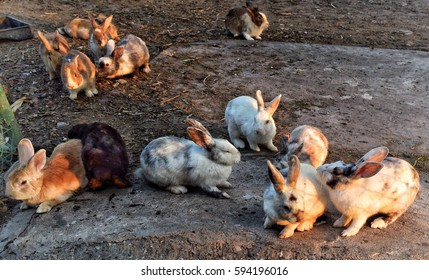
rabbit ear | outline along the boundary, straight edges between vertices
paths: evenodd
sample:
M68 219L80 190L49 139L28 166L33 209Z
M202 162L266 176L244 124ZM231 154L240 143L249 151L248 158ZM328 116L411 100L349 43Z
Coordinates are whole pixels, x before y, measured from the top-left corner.
M45 166L46 162L46 150L42 149L41 149L34 155L28 163L28 166L37 172L40 172L43 167Z
M94 17L88 12L88 16L90 20L91 24L93 28L94 29L99 28L99 26Z
M285 180L283 176L280 172L271 162L272 161L267 160L268 174L272 183L273 183L275 190L280 193L284 191L286 188L286 184Z
M298 157L299 157L301 153L303 148L304 142L299 142L299 144L296 149L295 148L294 155L296 155Z
M118 47L116 47L112 53L113 59L116 61L123 55L124 51L124 47L122 46Z
M288 133L284 133L280 138L280 146L279 153L282 154L287 154L288 150L288 143L290 138L290 134Z
M256 98L258 106L258 111L263 111L265 110L265 106L264 101L262 97L262 92L259 90L257 90L256 94Z
M110 15L110 16L104 19L100 26L100 29L104 32L106 32L108 27L109 27L112 21L113 17L113 15Z
M189 136L193 142L207 150L209 150L215 146L215 143L212 137L208 134L198 128L194 127L187 127L187 132Z
M271 117L277 109L279 105L281 98L282 95L281 94L279 95L271 101L266 110Z
M18 152L19 162L20 166L22 166L28 163L28 162L34 154L34 149L32 144L30 140L26 138L22 138L24 139L21 139L18 145Z
M199 122L196 120L191 118L187 118L185 121L188 126L191 127L197 128L209 135L210 135L209 131Z
M381 162L385 159L389 152L388 148L384 146L383 146L372 149L368 152L356 162L356 165L359 165L360 163L367 162Z
M357 179L358 178L368 178L373 176L377 174L384 166L382 163L376 162L364 162L360 164L356 167L356 168L351 175L351 178Z
M300 172L300 162L297 156L296 155L292 155L288 162L289 168L289 170L287 180L286 182L287 186L294 188L296 187L296 185Z
M56 40L58 43L58 49L61 54L66 54L69 50L70 48L66 39L57 31L56 30L55 35Z
M52 47L48 40L46 38L41 31L37 31L39 37L43 44L49 53L50 52L51 52L53 48Z

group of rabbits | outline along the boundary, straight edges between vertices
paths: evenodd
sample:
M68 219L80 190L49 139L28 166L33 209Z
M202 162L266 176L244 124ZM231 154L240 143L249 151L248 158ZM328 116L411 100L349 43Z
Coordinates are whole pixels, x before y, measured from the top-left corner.
M419 173L407 162L399 158L387 157L389 152L386 147L373 148L355 163L336 162L325 163L328 153L328 141L320 129L309 125L303 125L294 129L290 134L281 137L281 159L275 165L267 161L268 176L271 182L263 194L263 207L265 214L264 229L276 225L285 226L279 236L286 239L297 231L311 230L316 221L327 209L330 203L343 215L333 223L335 227L346 227L341 236L354 236L371 216L382 214L371 223L372 228L384 228L403 214L414 201L419 190ZM240 96L229 101L225 109L225 119L230 140L214 138L200 122L190 118L186 119L188 139L171 136L160 137L149 142L140 153L140 167L133 172L136 178L176 194L185 194L189 187L199 187L209 195L219 198L231 198L223 189L233 187L228 181L234 165L241 161L240 149L246 149L246 142L250 149L259 152L262 146L273 152L279 152L273 141L276 134L276 127L273 116L281 100L281 95L276 96L266 107L261 91L257 90L255 98L248 96ZM66 200L78 190L87 186L94 190L107 185L114 185L122 189L131 185L127 177L129 164L125 143L117 131L105 123L76 124L68 132L68 141L57 146L48 159L44 148L35 153L30 140L23 138L18 145L19 160L5 173L6 196L23 201L21 208L37 206L37 213L48 212L54 206ZM143 40L131 35L115 44L115 32L108 17L102 17L99 24L91 15L92 33L83 28L79 30L78 24L70 24L63 29L69 35L89 39L95 58L101 68L114 66L115 70L108 78L117 76L142 66L149 70L149 55ZM69 82L73 69L68 64L76 63L75 67L83 77L87 97L96 93L95 84L90 78L92 74L91 61L82 53L67 49L60 34L56 33L53 37L46 36L46 44L43 34L38 34L42 40L41 52L60 52L65 57L59 67L63 81L70 91L70 98L75 98L79 87L73 87L76 83ZM260 39L260 34L268 24L267 17L249 4L244 7L232 9L228 14L225 21L227 29L235 36L241 34L247 39ZM139 53L145 57L138 67L130 57L137 59L132 53ZM47 67L50 76L55 77L59 69ZM109 31L108 41L98 40ZM130 55L123 61L117 52ZM48 60L56 55L41 56Z
M87 97L92 97L99 92L96 87L96 76L103 77L111 79L137 72L142 66L145 73L150 73L151 71L149 63L150 55L147 47L144 41L140 38L132 34L130 34L121 39L118 36L116 27L112 24L113 15L107 17L101 14L96 18L89 14L89 19L79 18L74 19L64 27L58 29L55 33L44 34L38 30L38 35L41 41L39 48L39 52L51 80L60 77L64 87L68 90L70 99L76 99L79 92L84 91ZM71 49L65 37L59 33L66 34L71 37L85 40L89 40L89 47L91 51L94 62L84 53L75 49Z

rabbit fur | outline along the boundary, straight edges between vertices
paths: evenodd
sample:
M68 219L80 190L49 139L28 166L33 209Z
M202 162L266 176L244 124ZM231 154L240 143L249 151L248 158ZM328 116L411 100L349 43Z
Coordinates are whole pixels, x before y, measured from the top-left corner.
M284 227L279 236L281 238L287 238L292 236L295 230L302 231L311 230L318 217L322 215L328 207L329 201L328 194L317 177L316 170L313 166L305 163L301 163L297 155L293 155L289 158L288 167L280 171L269 161L267 161L268 171L271 183L265 191L263 196L265 217L264 228L270 228L277 224Z
M341 212L342 216L334 222L334 227L349 227L340 234L343 236L352 236L357 234L369 217L378 214L384 215L377 218L371 222L371 227L381 229L385 228L401 216L409 207L415 199L420 187L418 172L407 161L397 158L391 157L387 157L389 151L387 147L382 146L371 150L355 163L345 163L340 161L323 165L317 168L318 177L328 191L331 200L335 207Z
M233 186L227 181L232 171L232 166L240 161L240 153L228 140L213 138L204 126L196 120L188 118L187 121L188 126L187 131L189 136L193 141L172 136L161 137L150 142L143 150L140 156L141 168L136 170L135 175L168 190L173 193L180 194L187 192L187 186L201 187L204 191L213 196L219 198L230 198L229 194L218 189L218 187L229 188Z
M6 179L6 185L5 194L9 197L18 200L22 200L21 209L25 209L31 206L38 206L36 213L42 213L50 211L52 207L65 201L72 196L75 191L86 186L87 182L84 166L81 157L82 143L78 140L70 140L55 147L50 158L46 158L46 151L42 149L35 153L32 143L29 139L25 138L18 143L19 165L9 173Z
M273 115L279 105L281 97L281 94L274 98L269 105L265 108L264 102L261 91L259 89L256 93L256 99L249 96L241 96L229 101L225 111L225 120L227 124L229 136L234 146L241 149L245 147L245 142L239 138L244 136L247 140L251 149L260 152L259 144L265 145L269 150L277 152L278 150L273 143L273 139L276 133L276 128Z

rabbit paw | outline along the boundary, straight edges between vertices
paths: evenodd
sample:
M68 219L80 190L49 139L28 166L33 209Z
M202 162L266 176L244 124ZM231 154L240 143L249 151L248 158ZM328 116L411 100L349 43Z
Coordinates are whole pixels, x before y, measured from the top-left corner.
M246 40L253 41L255 40L247 33L245 32L244 31L243 36L244 36Z
M29 208L30 207L26 202L22 202L20 206L21 211L22 210L25 210Z
M89 90L86 90L85 93L86 96L89 97L93 97L94 95L93 91Z
M249 143L250 148L255 151L258 152L260 151L260 149L258 145L253 143Z
M307 231L312 229L314 223L310 221L304 221L304 222L300 224L297 228L297 230L302 232L303 231Z
M235 147L239 149L241 149L245 148L245 144L244 141L243 141L240 139L232 139L232 141Z
M41 203L43 204L40 204L36 211L36 213L44 213L48 212L52 209L52 205L51 207L50 205L46 203Z
M350 227L348 228L341 233L341 236L346 237L354 236L355 235L359 232L360 228Z
M278 152L278 148L271 142L272 143L268 143L267 146L268 149L275 152Z
M272 228L275 224L275 222L270 219L271 218L265 217L264 226L263 224L264 229Z
M186 187L182 186L171 186L166 189L172 193L177 194L183 194L187 193L188 189Z
M386 222L382 217L380 217L376 219L371 223L371 228L375 228L382 229L386 228L388 224Z
M279 237L283 239L291 237L294 233L294 231L295 229L290 227L286 227L280 232Z
M334 222L333 226L336 227L346 227L350 222L351 220L352 219L344 215L341 216L341 217Z
M223 183L217 185L217 187L223 188L227 188L229 189L233 188L233 185L227 181L226 181L222 182Z
M262 39L260 36L256 36L255 39L259 40L263 40Z
M72 100L75 100L77 97L77 92L70 92L69 98Z

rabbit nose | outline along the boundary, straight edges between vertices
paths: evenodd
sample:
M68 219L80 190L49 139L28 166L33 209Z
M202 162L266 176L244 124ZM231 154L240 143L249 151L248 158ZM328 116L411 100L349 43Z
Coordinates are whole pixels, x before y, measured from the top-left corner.
M102 61L100 62L99 63L99 67L104 68L105 66L104 62Z
M258 135L265 135L265 130L261 129L257 129L256 132Z

